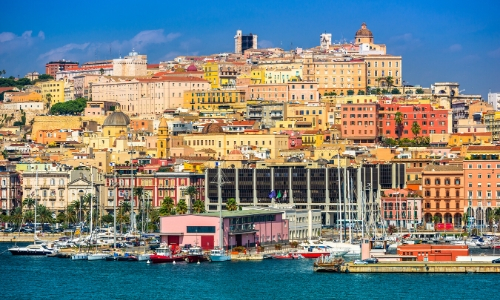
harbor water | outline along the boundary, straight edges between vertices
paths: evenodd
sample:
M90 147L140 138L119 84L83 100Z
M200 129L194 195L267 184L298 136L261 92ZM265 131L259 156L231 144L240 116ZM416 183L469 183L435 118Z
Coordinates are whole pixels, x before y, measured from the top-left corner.
M1 299L166 299L170 298L213 299L386 299L391 296L397 299L429 299L439 297L459 299L485 299L493 297L498 293L497 283L500 278L498 274L349 274L315 273L312 268L313 260L273 260L188 264L184 263L170 264L148 264L144 262L92 261L73 261L69 259L29 256L13 256L8 252L3 252L13 244L1 243L0 248L0 271L2 280Z

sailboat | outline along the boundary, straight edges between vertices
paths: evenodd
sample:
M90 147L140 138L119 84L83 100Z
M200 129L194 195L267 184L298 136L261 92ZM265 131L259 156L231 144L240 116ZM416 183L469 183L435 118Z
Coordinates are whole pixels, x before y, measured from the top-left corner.
M220 224L219 233L219 247L215 248L216 249L211 250L209 257L210 261L215 262L229 261L231 260L231 256L225 251L223 246L224 244L223 226L222 209L222 203L219 203L219 226ZM225 179L223 183L222 175L223 177L222 169L219 168L218 171L217 181L218 187L222 188L222 186L225 181Z
M37 223L37 204L36 199L37 195L35 195L34 212L34 243L25 247L20 247L16 245L8 249L9 253L10 251L12 255L51 255L57 253L57 250L50 248L44 243L36 243L39 242L43 242L38 239L36 235ZM35 191L39 190L38 189L38 167L36 167L36 172Z

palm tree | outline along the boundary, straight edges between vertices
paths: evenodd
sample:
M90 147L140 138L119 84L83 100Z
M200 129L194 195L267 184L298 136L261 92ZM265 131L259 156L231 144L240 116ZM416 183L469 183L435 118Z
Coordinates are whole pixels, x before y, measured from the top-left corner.
M65 214L66 217L65 222L66 220L68 227L70 223L76 223L77 221L77 216L75 207L73 205L69 205L66 209L66 213Z
M118 210L116 218L120 225L120 233L124 232L123 231L123 224L129 222L129 217L128 215L123 208L124 207L120 207L120 209Z
M434 224L434 228L436 229L437 222L438 223L442 222L441 221L441 217L440 217L436 215L435 214L432 218L432 220Z
M193 203L195 200L196 196L198 193L198 191L195 186L188 186L184 192L185 194L189 196L189 200L188 200L190 205L188 206L193 207Z
M124 201L120 206L120 210L121 210L125 213L129 213L131 211L131 207L130 202L126 201Z
M204 201L198 200L196 200L193 205L193 208L194 212L200 214L205 212L205 206Z
M142 219L141 209L142 211L142 202L144 193L144 189L141 187L135 187L133 191L133 195L136 197L136 201L139 211L138 217L141 217Z
M47 93L46 96L47 101L46 105L47 109L49 109L51 105L51 101L52 95L49 93Z
M394 120L395 120L397 131L398 138L400 138L402 134L403 124L403 118L402 113L398 111L399 112L396 112Z
M11 223L13 223L17 226L15 227L20 227L21 222L22 224L23 218L22 207L16 207L14 211L12 213L9 219Z
M412 125L411 130L414 135L415 135L415 140L419 134L421 130L421 128L419 124L415 121Z
M237 204L235 199L233 198L229 198L226 203L226 209L229 211L236 211L237 209Z
M25 221L29 223L34 222L35 216L34 212L33 210L29 210L25 212L24 213L23 218L24 216Z
M147 226L148 233L149 232L151 232L157 229L160 221L160 210L158 209L153 209L150 213L149 218L150 220Z
M43 225L46 223L52 224L54 220L53 221L52 213L48 208L43 205L39 205L37 208L37 212L39 221L42 225L41 227L43 233Z
M180 199L178 203L177 204L176 209L175 209L177 214L186 214L188 209L187 206L187 205L184 199Z
M385 80L388 87L387 89L390 90L391 86L393 86L394 82L394 80L392 76L388 76L383 79Z
M29 209L27 210L31 210L34 207L35 203L35 199L30 197L28 197L23 200L22 205L23 207L27 207Z
M171 215L174 209L174 202L170 197L166 196L165 196L163 200L160 208L158 211L160 216L166 216Z

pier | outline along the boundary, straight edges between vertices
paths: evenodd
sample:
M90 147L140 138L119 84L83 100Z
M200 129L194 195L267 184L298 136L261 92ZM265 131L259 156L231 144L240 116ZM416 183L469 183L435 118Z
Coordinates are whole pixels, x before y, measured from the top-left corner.
M403 261L399 262L383 262L372 264L355 264L351 262L336 266L331 264L323 264L319 263L314 265L314 271L319 272L361 273L500 273L500 264L496 264L489 262L424 262L414 261L408 262Z

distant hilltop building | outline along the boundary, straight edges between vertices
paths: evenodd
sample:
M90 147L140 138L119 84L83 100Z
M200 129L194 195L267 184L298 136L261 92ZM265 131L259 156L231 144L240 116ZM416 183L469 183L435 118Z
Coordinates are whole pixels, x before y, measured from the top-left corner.
M55 78L56 78L56 74L58 71L62 71L67 69L70 68L78 67L80 63L76 62L67 61L63 59L63 60L56 61L52 61L46 64L46 68L45 73Z
M113 76L147 76L147 55L141 55L133 50L128 55L123 58L115 59L114 58L112 63L113 67Z
M243 35L241 30L237 30L235 37L234 36L235 42L235 53L240 54L242 54L245 50L250 49L257 49L257 44L258 42L257 37L258 36L251 33L247 35Z
M324 33L320 35L320 46L321 50L328 50L332 42L332 37L331 33Z

